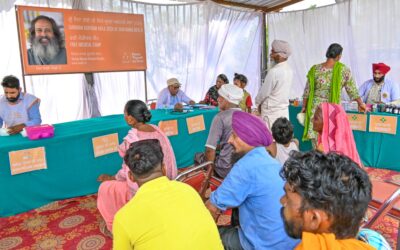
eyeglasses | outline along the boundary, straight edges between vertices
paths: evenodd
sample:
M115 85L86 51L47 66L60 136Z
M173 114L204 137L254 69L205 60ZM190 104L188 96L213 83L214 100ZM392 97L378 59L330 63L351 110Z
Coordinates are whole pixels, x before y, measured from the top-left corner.
M173 89L177 90L178 88L179 90L180 86L174 86Z

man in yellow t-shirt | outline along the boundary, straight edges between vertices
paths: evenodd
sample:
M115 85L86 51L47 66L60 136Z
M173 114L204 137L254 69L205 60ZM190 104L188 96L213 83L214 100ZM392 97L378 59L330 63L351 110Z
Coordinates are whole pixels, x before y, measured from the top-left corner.
M371 198L372 185L366 172L348 157L334 153L323 154L317 151L302 153L293 151L281 170L281 175L286 181L284 188L285 194L280 201L283 207L281 212L287 234L294 238L301 238L302 242L294 249L298 250L309 249L317 250L328 249L344 249L371 250L375 248L355 238L362 220L366 212Z
M181 249L202 250L223 249L217 228L211 215L194 189L186 184L170 180L164 176L163 152L157 139L139 141L131 144L130 148L123 159L130 169L129 178L138 183L139 188L133 199L117 212L113 224L113 249L120 250L133 249L137 250L144 249L172 249L177 250Z

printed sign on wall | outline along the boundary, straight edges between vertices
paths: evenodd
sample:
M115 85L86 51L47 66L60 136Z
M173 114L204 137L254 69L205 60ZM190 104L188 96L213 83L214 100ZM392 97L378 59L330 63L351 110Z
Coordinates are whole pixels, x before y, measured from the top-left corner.
M25 75L64 73L99 72L146 70L146 57L144 23L144 16L140 14L112 13L108 12L88 11L27 6L17 6L17 15L23 70Z
M367 115L363 114L354 114L348 113L347 115L350 126L352 130L366 131L367 125Z
M45 147L38 147L29 149L14 151L9 152L11 175L21 174L22 173L34 171L36 170L47 169L47 164L46 160Z
M118 147L119 143L118 138L118 133L113 133L115 134L111 134L93 138L92 141L93 144L94 156L97 157L116 152L118 151Z
M169 120L167 121L160 121L158 125L161 130L168 136L171 136L178 135L178 125L177 120Z
M188 130L189 135L190 134L198 132L205 130L204 118L203 115L197 115L199 116L189 117L191 118L186 118Z
M397 117L395 116L388 116L374 115L370 115L369 131L371 132L386 133L395 135L397 130Z

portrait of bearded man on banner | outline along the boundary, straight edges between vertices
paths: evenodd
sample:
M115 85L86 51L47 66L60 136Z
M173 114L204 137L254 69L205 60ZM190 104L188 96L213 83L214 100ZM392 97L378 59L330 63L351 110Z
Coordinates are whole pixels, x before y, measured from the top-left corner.
M50 65L65 64L67 63L66 52L64 42L64 38L62 33L59 27L53 18L48 16L43 15L39 15L33 19L30 23L29 33L29 37L30 47L27 52L28 54L28 65Z

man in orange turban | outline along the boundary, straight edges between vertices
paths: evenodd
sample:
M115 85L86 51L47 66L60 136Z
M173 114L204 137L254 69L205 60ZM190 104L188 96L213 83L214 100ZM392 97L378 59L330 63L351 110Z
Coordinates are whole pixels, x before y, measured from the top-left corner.
M383 63L374 63L372 66L373 74L373 78L367 81L360 87L359 92L364 102L369 104L380 103L386 103L395 101L400 99L400 92L398 84L393 82L389 79L385 79L386 74L390 71L390 66Z

